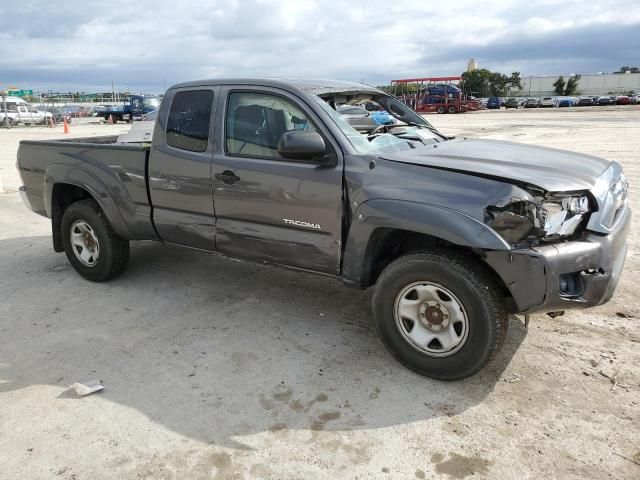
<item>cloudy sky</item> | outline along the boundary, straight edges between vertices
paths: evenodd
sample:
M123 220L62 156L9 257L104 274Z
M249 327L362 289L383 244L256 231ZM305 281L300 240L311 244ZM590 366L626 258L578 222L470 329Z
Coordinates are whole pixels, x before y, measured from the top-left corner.
M504 72L519 71L524 75L611 72L623 65L640 65L640 2L636 0L617 1L591 0L572 1L532 0L521 1L335 0L167 0L63 0L3 0L0 6L0 88L14 86L39 89L110 90L112 80L119 89L159 92L175 82L200 78L243 76L308 76L362 81L372 84L387 83L394 78L461 74L471 56L483 67Z

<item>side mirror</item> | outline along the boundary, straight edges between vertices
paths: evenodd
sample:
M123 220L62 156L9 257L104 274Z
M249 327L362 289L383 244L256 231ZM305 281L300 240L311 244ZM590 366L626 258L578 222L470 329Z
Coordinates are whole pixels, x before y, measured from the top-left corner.
M322 137L317 132L299 131L285 132L281 137L278 146L278 152L283 158L305 160L312 160L324 156L326 152L326 146Z

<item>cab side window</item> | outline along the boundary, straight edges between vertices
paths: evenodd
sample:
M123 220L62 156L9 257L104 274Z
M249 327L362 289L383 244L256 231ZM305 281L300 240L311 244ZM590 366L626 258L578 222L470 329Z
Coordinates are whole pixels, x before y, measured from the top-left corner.
M304 113L292 102L279 96L259 93L239 92L230 94L226 113L225 144L226 152L231 155L282 159L278 152L278 144L282 135L286 132L295 130L316 131L316 129Z
M193 90L176 93L172 101L166 127L166 141L168 145L184 150L196 152L203 152L207 149L213 98L213 92L209 90Z

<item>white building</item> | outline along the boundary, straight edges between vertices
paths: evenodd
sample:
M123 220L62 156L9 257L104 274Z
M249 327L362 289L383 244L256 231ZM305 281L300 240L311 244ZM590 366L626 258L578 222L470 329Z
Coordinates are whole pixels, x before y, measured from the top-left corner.
M609 74L581 75L578 84L577 95L596 95L619 94L627 94L630 92L640 93L640 73L624 73L622 74ZM561 76L567 81L573 74L538 76L526 76L522 77L522 89L518 91L511 91L512 95L537 97L556 95L553 84Z

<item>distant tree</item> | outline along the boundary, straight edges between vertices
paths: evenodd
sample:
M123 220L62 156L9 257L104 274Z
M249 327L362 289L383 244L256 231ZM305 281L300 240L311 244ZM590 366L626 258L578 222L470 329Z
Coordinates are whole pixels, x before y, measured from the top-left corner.
M521 89L521 80L519 72L513 72L510 76L497 72L493 72L486 69L478 69L462 73L463 84L463 88L467 93L478 96L485 96L489 95L496 96L503 96L508 94L511 89Z
M617 71L613 73L616 74L622 74L627 72L628 71L632 73L640 73L640 67L634 66L623 66Z
M557 80L553 83L555 93L558 95L563 95L564 93L566 83L563 77L564 76L559 76Z
M577 75L570 77L566 84L565 90L564 91L564 95L571 96L569 95L574 95L578 93L577 89L581 75Z
M512 72L512 73L509 79L509 86L514 89L517 88L518 90L522 89L521 79L520 74L520 72Z
M385 93L392 94L393 94L393 89L391 85L377 85L376 88L385 92Z
M417 93L419 88L417 83L399 83L401 84L385 85L379 85L375 87L387 93L392 95L413 94Z

